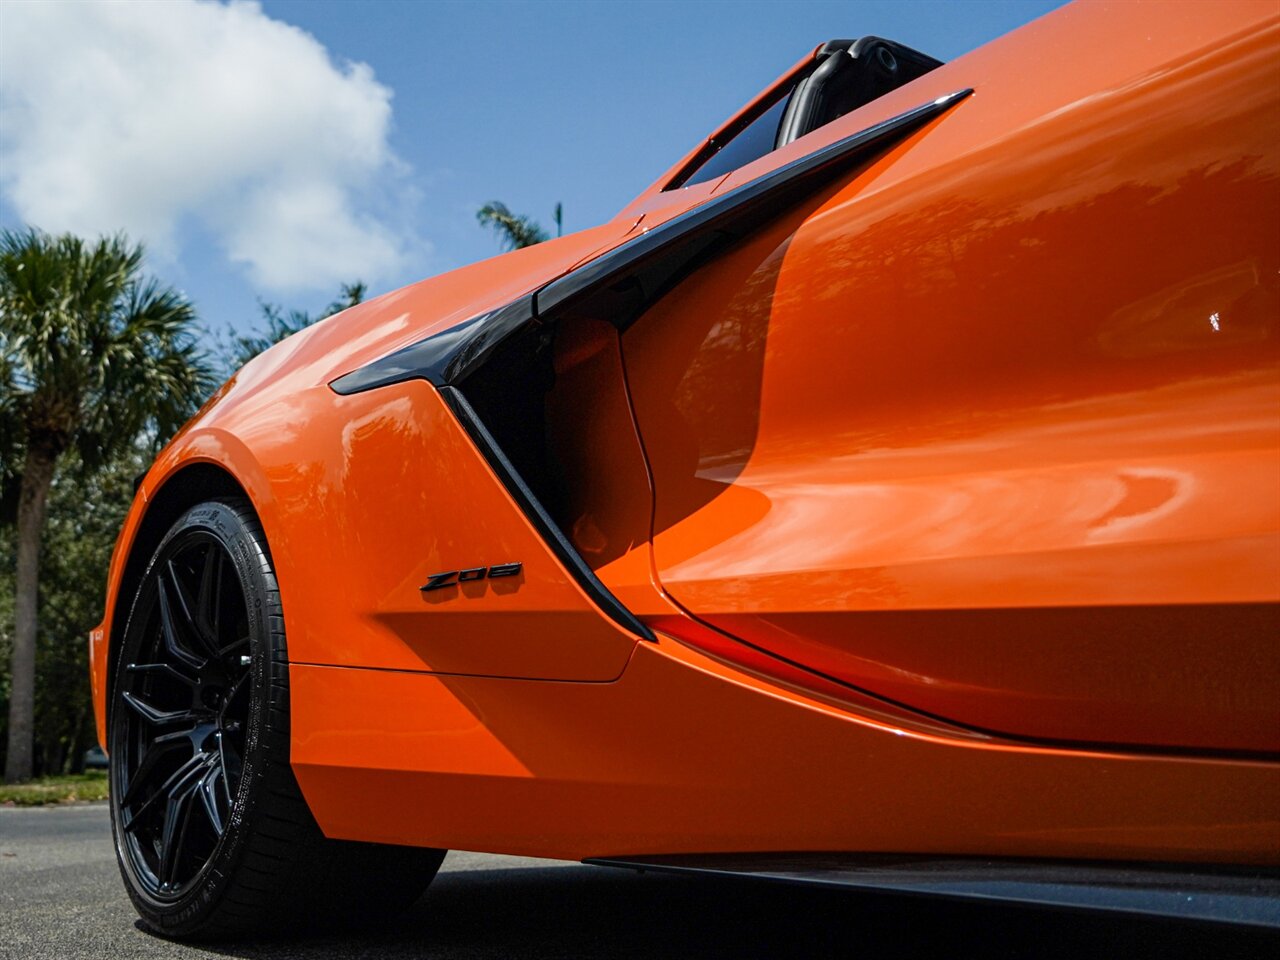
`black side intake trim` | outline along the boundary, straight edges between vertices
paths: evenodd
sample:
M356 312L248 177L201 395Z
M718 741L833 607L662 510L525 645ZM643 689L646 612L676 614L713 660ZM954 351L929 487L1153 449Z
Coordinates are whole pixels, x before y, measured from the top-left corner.
M412 379L424 379L439 387L457 381L461 373L482 366L495 349L514 333L536 324L533 295L527 295L499 309L473 317L453 327L417 342L332 381L329 386L339 394L348 395Z
M875 152L883 151L972 93L971 88L951 93L839 140L795 160L665 222L545 286L536 293L536 314L543 319L620 283L633 282L646 274L646 267L660 262L693 240L698 253L707 242L707 234L721 234L727 239L736 239L779 212L787 202L827 183L834 175ZM642 282L642 286L653 289L666 286L665 282ZM633 317L614 318L628 323Z
M463 394L453 386L440 387L440 394L504 485L551 549L601 610L621 627L647 640L656 641L654 634L613 596L587 565L498 446Z
M643 310L687 272L688 267L776 214L787 201L816 189L856 161L886 149L971 94L971 88L951 93L825 146L645 232L509 305L470 319L332 381L331 388L344 395L411 379L424 379L438 386L461 385L511 336L534 325L550 323L559 314L590 302L598 315L625 329Z
M537 389L550 376L547 347L558 320L584 310L625 330L643 311L701 264L786 209L787 204L821 188L842 171L887 149L973 92L967 88L939 98L825 146L645 232L580 267L505 306L471 318L333 380L329 387L344 396L413 379L423 379L435 385L496 473L570 573L608 616L625 628L651 641L654 634L611 595L565 536L527 481L538 483L545 457L538 444L542 422L528 422L534 408L511 394ZM544 481L539 488L546 496L553 492ZM488 420L476 413L474 402Z

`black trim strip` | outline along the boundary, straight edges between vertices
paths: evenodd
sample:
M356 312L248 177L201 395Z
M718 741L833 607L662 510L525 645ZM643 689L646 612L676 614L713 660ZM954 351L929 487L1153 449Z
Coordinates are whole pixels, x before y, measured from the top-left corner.
M754 226L756 213L771 215L780 211L780 203L795 193L810 190L826 182L827 177L874 149L883 150L971 94L971 89L954 92L841 139L782 166L655 227L635 239L591 261L536 292L537 316L542 317L567 307L602 286L609 285L695 235L709 232L738 233L743 225L740 220L749 219L747 226Z
M653 632L615 598L587 565L553 520L498 446L463 394L455 387L443 386L439 392L491 467L551 549L601 610L623 628L649 641L657 641Z
M652 641L652 632L613 597L568 541L459 389L504 347L537 352L554 319L590 302L593 313L625 329L651 304L707 258L783 210L789 202L822 186L840 171L896 143L973 92L967 89L948 94L814 151L645 232L571 272L502 307L474 317L333 380L329 385L338 394L347 395L419 378L435 385L496 473L556 555L598 606L620 626ZM520 338L532 333L527 349Z
M1274 868L1222 867L1203 865L1013 859L877 854L764 853L760 854L705 854L590 858L584 863L665 872L739 877L795 883L851 888L921 896L1024 903L1048 907L1215 922L1280 930L1280 875Z
M530 294L493 311L473 317L440 333L435 334L334 380L329 384L336 393L347 395L412 379L424 379L439 387L459 381L464 373L482 366L497 347L518 331L537 323L534 312L534 296Z
M644 233L504 307L470 319L332 381L330 385L338 394L350 394L410 379L424 379L438 386L459 385L481 367L501 344L520 331L543 322L597 294L612 295L623 302L646 304L666 289L684 265L723 241L734 238L780 210L786 200L822 185L832 175L873 151L886 149L974 92L967 88L938 98L828 145L709 201ZM628 326L637 311L616 308L603 314L622 326Z

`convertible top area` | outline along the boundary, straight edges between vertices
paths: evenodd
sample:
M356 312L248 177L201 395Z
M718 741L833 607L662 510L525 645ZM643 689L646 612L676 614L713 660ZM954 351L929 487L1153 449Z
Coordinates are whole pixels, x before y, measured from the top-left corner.
M831 40L818 48L809 61L745 113L710 138L665 187L670 190L719 178L828 124L941 66L942 62L898 43L871 36L855 40Z

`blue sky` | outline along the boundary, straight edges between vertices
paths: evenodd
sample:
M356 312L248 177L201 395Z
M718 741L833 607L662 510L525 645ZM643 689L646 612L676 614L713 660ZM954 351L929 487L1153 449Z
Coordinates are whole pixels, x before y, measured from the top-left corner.
M375 293L495 254L498 242L475 223L476 207L495 198L550 225L553 205L563 201L566 233L605 221L732 112L813 46L827 39L872 34L897 40L943 59L953 58L1060 5L1058 0L771 2L362 2L279 0L214 8L191 1L179 4L0 4L0 222L85 231L125 228L149 243L153 271L194 298L208 327L247 329L258 323L257 297L312 310L331 300L341 279L366 279Z

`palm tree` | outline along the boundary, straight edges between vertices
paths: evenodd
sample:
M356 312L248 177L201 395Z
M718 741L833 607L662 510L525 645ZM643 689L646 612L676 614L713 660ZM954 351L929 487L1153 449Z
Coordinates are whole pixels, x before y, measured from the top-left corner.
M503 202L491 201L480 208L476 214L478 222L483 226L492 228L498 235L504 249L512 250L534 245L549 239L549 235L540 224L527 215L515 215Z
M194 308L183 295L140 274L144 250L119 236L90 243L71 235L54 236L30 229L0 232L0 446L9 454L6 473L18 487L16 529L15 612L5 782L28 779L32 773L33 717L39 555L47 497L59 458L73 448L85 470L96 470L147 436L156 443L177 428L214 386L208 366L193 340Z

